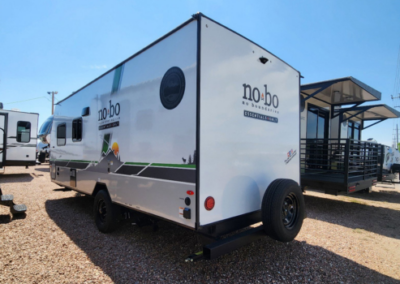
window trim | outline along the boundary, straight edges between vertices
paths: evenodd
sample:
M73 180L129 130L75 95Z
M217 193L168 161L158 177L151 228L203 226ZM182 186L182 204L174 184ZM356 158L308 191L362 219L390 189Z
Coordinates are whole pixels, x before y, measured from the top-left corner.
M83 131L83 122L82 117L78 117L80 118L73 119L72 122L71 137L73 142L78 142L82 141ZM74 138L72 137L74 137L73 133L74 129L74 121L78 121L80 120L81 122L81 136L80 134L81 138L80 139Z
M351 131L351 135L347 137L348 139L359 140L360 142L361 138L361 131L362 131L361 127L361 123L360 123L356 121L349 121L348 124L348 133L350 129ZM356 128L358 131L358 137L354 137L354 134Z
M32 125L30 121L17 121L16 136L16 141L19 143L29 143L31 140L31 133ZM29 140L26 142L18 141L18 125L20 122L29 123L30 126L29 131Z
M57 146L65 146L66 144L67 134L66 136L67 132L67 127L66 123L60 123L59 125L58 123L56 130L57 130L56 135L57 142ZM64 125L65 127L65 139L64 137L65 141L64 144L59 144L58 142L59 136L58 138L59 127Z

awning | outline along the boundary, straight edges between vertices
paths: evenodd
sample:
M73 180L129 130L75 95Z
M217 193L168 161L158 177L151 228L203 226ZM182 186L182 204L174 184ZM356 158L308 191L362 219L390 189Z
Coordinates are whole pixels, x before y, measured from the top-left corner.
M366 121L377 120L377 122L373 124L367 126L362 129L365 129L389 118L396 118L400 117L400 112L384 104L377 104L379 105L374 105L356 106L348 108L344 108L336 109L334 111L333 117L334 117L340 114L344 114L342 121L351 120L362 121Z
M331 105L359 104L368 101L381 100L381 93L358 80L352 77L347 77L345 78L335 79L326 81L302 85L301 90L305 101L311 98L319 100Z

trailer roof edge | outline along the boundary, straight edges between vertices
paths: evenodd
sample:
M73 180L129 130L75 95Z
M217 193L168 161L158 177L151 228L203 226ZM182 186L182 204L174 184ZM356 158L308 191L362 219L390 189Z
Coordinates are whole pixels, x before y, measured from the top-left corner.
M209 20L223 27L241 37L255 45L262 49L271 54L288 66L293 69L301 75L300 71L298 70L276 55L260 45L254 42L248 38L237 32L218 22L199 12L199 13L193 16L197 16L198 15L208 19Z
M39 115L39 113L30 112L26 112L22 111L12 110L0 109L0 112L4 111L8 112L23 113L28 114L32 114Z
M120 66L135 57L142 53L153 46L169 36L185 26L193 21L198 20L193 16L192 18L186 21L177 27L161 37L156 40L126 59L116 65L115 66L104 73L79 89L63 99L57 102L56 105L60 104L61 103L69 98L73 96L88 86L100 79Z
M98 80L114 70L126 62L137 56L156 44L177 31L191 22L199 19L199 17L203 17L223 27L236 34L262 49L271 54L277 58L285 64L300 74L298 75L301 76L300 71L299 71L282 59L258 44L231 29L212 19L206 16L203 13L199 12L192 15L192 18L191 18L180 25L166 34L156 40L126 59L116 65L112 68L107 71L79 89L63 99L57 102L55 105L59 104L73 96L80 91Z
M345 77L329 80L327 80L311 83L301 85L301 90L306 90L310 89L317 88L321 85L329 83L332 84L344 81L350 80L361 88L362 88L376 98L376 100L380 100L381 98L381 92L380 92L366 84L351 76L347 76L349 77Z
M367 105L362 105L354 107L346 108L342 108L338 110L338 111L342 113L346 113L351 116L350 112L359 111L354 117L362 121L378 120L383 119L388 119L399 118L400 116L400 112L393 108L385 104L371 104ZM395 117L385 115L384 113L380 112L377 110L371 111L375 108L383 108L392 113ZM377 116L379 115L380 117L370 117L364 118L364 114L368 112L374 113Z

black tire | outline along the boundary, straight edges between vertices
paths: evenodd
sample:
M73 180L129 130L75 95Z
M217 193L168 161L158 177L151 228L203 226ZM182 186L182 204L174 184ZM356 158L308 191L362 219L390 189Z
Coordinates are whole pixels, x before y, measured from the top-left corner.
M108 193L106 190L101 190L95 195L94 208L94 214L96 225L99 231L106 233L112 232L117 227L118 215L118 206L112 203Z
M283 242L287 242L291 241L296 237L300 230L302 225L305 213L305 206L303 194L299 186L295 181L287 179L276 179L268 187L263 197L261 210L262 212L262 220L265 232L273 239Z

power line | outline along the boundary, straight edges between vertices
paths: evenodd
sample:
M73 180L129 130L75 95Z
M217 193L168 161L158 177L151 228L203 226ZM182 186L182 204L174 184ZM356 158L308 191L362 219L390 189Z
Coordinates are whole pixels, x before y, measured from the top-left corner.
M11 104L23 102L34 100L40 99L43 98L48 98L44 96L40 97L38 97L30 99L18 101L6 103L4 103L4 105L9 104Z

